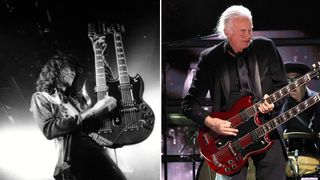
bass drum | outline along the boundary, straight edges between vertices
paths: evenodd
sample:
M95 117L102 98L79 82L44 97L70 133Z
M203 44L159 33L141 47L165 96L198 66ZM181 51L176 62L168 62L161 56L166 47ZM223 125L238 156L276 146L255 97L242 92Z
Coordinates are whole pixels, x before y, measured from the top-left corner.
M204 160L203 159L197 171L196 180L215 180L216 173L212 170ZM255 180L255 167L251 158L249 158L248 163L249 163L247 176L247 180Z
M301 177L309 175L313 175L317 171L317 167L319 164L319 157L318 155L319 151L317 148L316 137L314 134L302 132L286 132L288 133L284 133L284 138L286 143L287 153L289 159L286 170L286 173L288 177L293 177L297 176ZM299 170L299 174L298 175L297 170Z
M215 173L208 165L203 159L201 163L198 168L196 176L196 180L214 180L215 178Z

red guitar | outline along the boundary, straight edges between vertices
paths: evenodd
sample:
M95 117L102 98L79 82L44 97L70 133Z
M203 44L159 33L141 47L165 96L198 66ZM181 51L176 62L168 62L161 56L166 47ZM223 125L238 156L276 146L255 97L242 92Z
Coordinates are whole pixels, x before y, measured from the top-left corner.
M240 127L247 130L246 133L238 133L237 137L226 138L226 142L225 145L218 147L213 147L212 152L214 152L210 155L210 159L206 158L207 163L212 169L221 174L227 175L231 175L239 171L245 164L250 156L256 154L262 153L269 149L273 143L268 137L268 133L280 126L287 121L293 117L307 109L316 103L320 101L320 95L318 94L311 97L280 115L264 124L257 118L253 121L247 121L239 126Z
M257 115L258 111L258 107L261 101L253 104L253 99L251 96L247 96L240 99L232 108L231 112L215 112L211 114L212 117L216 117L227 120L231 122L231 127L236 128L236 126L239 130L238 136L234 139L241 137L240 132L246 134L252 130L246 128L250 128L247 124L251 118L255 120L250 122L259 122ZM200 147L200 151L203 157L207 160L211 161L213 157L211 156L214 154L221 148L226 146L230 141L231 137L227 136L223 136L216 133L212 130L206 127L199 130L198 143ZM314 66L314 70L308 73L286 86L277 91L269 96L266 101L270 103L273 103L279 100L285 96L291 91L296 88L308 82L315 77L319 76L319 66ZM317 63L320 64L320 62Z

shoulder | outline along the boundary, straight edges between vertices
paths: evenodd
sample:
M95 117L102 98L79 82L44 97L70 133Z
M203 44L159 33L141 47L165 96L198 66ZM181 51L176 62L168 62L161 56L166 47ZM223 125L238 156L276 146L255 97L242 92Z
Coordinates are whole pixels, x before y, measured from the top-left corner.
M252 43L253 47L260 47L262 46L267 47L269 46L272 47L276 45L274 43L273 40L270 39L265 37L260 36L256 36L258 37L254 37L252 40Z
M57 100L56 99L46 92L36 92L33 94L31 99L34 100L48 101L52 102L53 100L53 102Z
M204 49L200 54L202 56L208 56L212 54L218 53L222 51L223 51L223 47L224 41L214 46Z
M31 112L34 108L38 108L46 105L47 104L59 104L62 102L57 98L55 98L49 94L45 92L36 92L32 95L31 100L31 104L30 108Z
M219 56L222 56L224 48L223 47L223 42L220 43L214 46L203 50L200 54L199 59L199 63L205 63L205 64L214 62L216 58L217 59L220 59Z

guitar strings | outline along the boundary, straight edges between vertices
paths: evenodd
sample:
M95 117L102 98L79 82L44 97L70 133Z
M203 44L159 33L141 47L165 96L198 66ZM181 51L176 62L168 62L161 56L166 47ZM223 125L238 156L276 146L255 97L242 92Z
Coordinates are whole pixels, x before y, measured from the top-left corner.
M268 97L269 101L272 99L274 100L271 100L275 102L275 101L280 99L289 93L290 89L295 89L295 88L300 86L311 80L315 75L312 76L310 73L307 73L307 74L303 76L286 86L282 88L276 92L272 94ZM259 103L257 103L243 111L227 120L231 122L231 127L237 127L242 122L241 120L243 119L247 119L251 117L255 114L257 113L256 107L255 109L254 107ZM213 131L212 131L208 133L207 133L210 137L215 138L219 137L219 135ZM278 97L276 96L281 95Z

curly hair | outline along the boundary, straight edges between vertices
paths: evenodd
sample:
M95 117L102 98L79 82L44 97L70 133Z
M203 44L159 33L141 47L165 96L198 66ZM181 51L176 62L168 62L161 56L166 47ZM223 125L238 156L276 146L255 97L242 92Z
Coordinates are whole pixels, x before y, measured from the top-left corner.
M36 90L40 92L46 92L50 94L53 94L55 90L60 82L60 81L59 77L61 72L60 71L65 68L68 67L74 70L73 64L72 63L75 58L74 56L70 54L66 54L58 53L49 59L47 63L45 64L41 70L38 80L36 82Z

